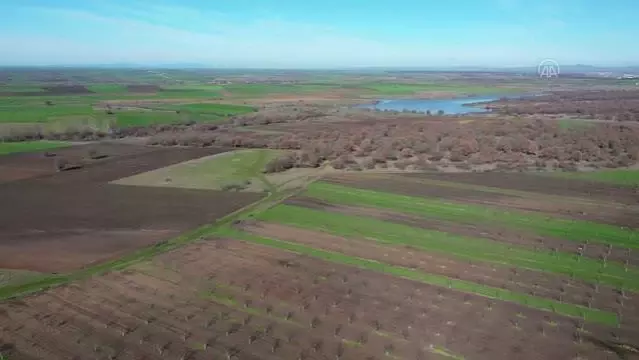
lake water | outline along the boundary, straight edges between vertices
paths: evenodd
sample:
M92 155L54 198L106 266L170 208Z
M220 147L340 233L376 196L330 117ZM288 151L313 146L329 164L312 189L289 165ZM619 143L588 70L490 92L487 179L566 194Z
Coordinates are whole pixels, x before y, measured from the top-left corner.
M472 107L463 105L472 103L498 100L505 97L512 98L520 96L507 95L509 96L499 95L494 95L490 96L483 96L449 99L405 99L381 100L376 104L371 104L359 105L358 107L363 108L376 109L382 111L410 111L425 112L429 111L435 115L440 109L446 114L456 114L479 113L488 112L483 106Z

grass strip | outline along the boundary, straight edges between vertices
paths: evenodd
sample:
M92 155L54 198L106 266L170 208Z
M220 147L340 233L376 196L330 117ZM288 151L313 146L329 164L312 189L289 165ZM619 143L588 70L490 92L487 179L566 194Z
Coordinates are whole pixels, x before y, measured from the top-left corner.
M546 216L531 212L505 211L491 207L471 204L459 204L439 200L408 196L355 188L321 182L317 182L309 186L304 195L335 203L359 206L367 206L392 210L426 217L435 218L462 223L492 223L516 229L522 229L534 232L538 235L580 242L588 241L622 247L639 249L639 232L610 225L578 220L572 220Z
M617 169L611 170L607 169L607 170L576 172L559 172L543 173L540 175L549 176L553 176L574 179L593 181L612 184L632 187L635 186L639 186L639 170L629 169Z
M0 155L4 155L14 153L33 152L52 149L70 146L71 144L67 142L59 141L24 141L22 142L0 142Z
M334 263L349 265L363 269L384 273L432 285L449 288L493 299L511 302L538 309L607 325L617 325L618 321L616 314L610 312L594 309L572 304L561 303L553 300L510 291L438 275L430 274L403 267L391 265L368 259L353 257L339 253L321 250L294 243L257 236L227 227L222 227L215 231L217 235L255 243L317 258Z
M571 254L559 252L533 251L486 239L466 237L438 231L413 227L368 217L341 214L289 205L281 204L258 215L258 220L280 223L292 226L328 232L339 236L363 238L387 244L410 246L415 249L441 253L468 260L488 262L538 271L563 274L593 283L605 284L628 290L639 291L639 269L632 267L625 267L613 262L604 262Z

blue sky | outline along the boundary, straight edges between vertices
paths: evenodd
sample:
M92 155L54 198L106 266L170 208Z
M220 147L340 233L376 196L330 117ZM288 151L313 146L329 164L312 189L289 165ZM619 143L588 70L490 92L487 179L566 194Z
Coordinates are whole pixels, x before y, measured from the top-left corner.
M321 68L379 66L532 66L542 59L551 58L562 64L639 65L639 21L635 18L639 11L639 2L634 0L436 0L188 0L9 0L0 2L0 64L23 65L134 63L198 63L221 67Z

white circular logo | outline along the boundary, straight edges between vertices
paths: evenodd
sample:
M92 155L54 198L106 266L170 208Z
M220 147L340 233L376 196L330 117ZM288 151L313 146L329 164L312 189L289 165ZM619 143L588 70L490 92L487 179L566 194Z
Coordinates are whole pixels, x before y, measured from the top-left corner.
M541 78L545 78L549 79L554 77L558 77L560 73L560 67L557 61L550 59L546 59L539 63L538 68L538 74Z

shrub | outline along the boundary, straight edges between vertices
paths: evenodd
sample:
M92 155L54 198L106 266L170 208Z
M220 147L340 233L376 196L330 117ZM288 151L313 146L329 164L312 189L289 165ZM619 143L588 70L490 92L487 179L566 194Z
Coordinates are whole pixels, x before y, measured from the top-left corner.
M248 185L246 182L228 183L221 186L221 190L226 191L240 191L245 189L250 185L250 181L248 181Z
M289 169L294 167L296 163L296 159L293 155L289 154L284 155L276 158L267 163L263 172L268 173L272 173L281 172Z
M330 162L330 166L331 166L335 169L341 170L346 168L346 163L343 158L340 157L340 158L333 160Z
M375 161L369 158L365 159L364 158L361 162L361 166L365 169L374 169L375 167Z
M436 152L432 154L427 158L431 161L440 161L444 157L442 153L438 152Z

